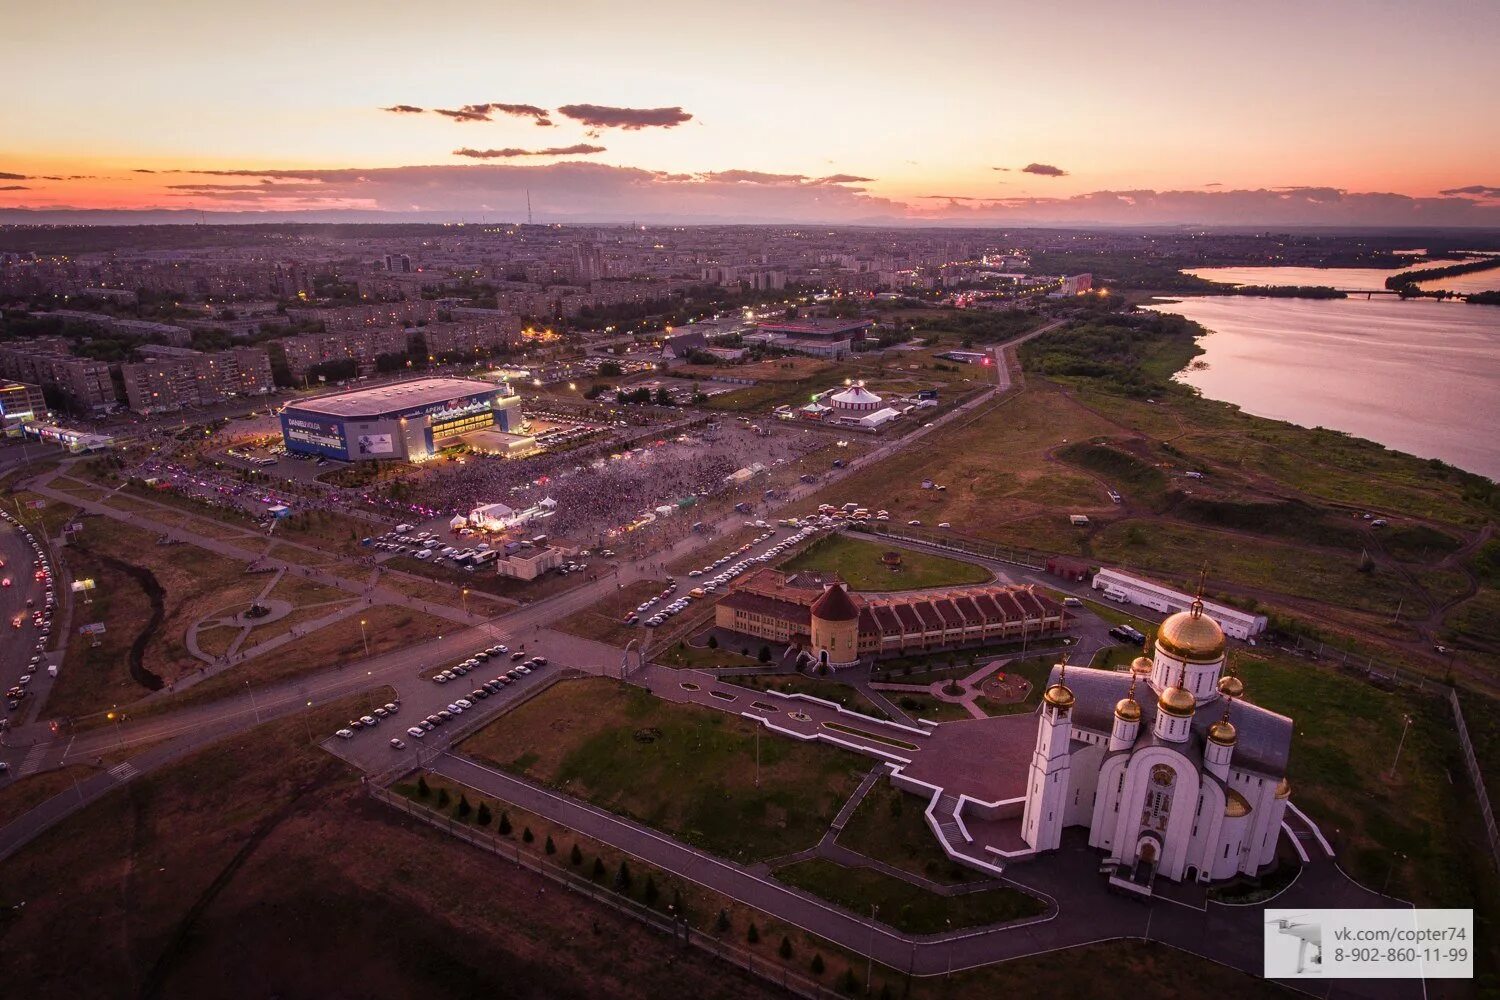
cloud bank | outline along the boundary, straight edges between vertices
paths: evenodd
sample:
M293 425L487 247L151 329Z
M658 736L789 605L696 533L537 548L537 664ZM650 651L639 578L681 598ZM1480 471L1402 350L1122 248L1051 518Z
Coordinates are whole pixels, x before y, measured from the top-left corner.
M453 155L478 159L582 155L606 152L606 147L583 143L563 147L552 147L540 149L505 148L495 149L477 149L465 147L453 151Z
M628 130L638 130L646 128L672 128L691 120L693 116L677 106L647 109L640 109L584 104L572 104L558 107L558 113L594 129L617 128Z
M458 155L487 162L344 169L228 169L205 171L159 171L184 175L181 182L145 190L155 179L140 178L142 209L217 205L225 212L319 213L320 219L340 213L372 213L393 219L449 219L481 216L521 217L529 190L536 216L551 221L711 222L1129 226L1138 225L1397 227L1500 227L1500 199L1491 185L1468 185L1431 197L1308 186L1278 188L1191 190L1101 190L1065 197L988 197L936 194L898 200L870 192L871 178L851 172L822 176L738 168L688 173L569 160L544 164L501 162L547 156L580 156L598 147L582 144L538 149L467 149ZM10 210L0 218L36 222L46 212ZM62 202L40 208L68 209Z

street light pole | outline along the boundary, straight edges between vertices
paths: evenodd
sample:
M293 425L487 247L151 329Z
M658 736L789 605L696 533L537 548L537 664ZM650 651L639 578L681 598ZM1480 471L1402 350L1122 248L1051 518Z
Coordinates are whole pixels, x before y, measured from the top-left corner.
M363 646L366 659L370 656L366 627L367 623L366 619L361 618L360 623Z
M1388 777L1392 780L1394 779L1397 765L1404 745L1404 741L1412 721L1412 716L1408 714L1404 716L1404 723L1403 730Z
M872 910L869 943L867 950L867 967L866 990L867 995L872 992L873 978L873 942L875 931L875 921L878 915L879 904L872 904Z
M261 722L258 712L258 706L251 686L249 680L245 680L244 684L250 697L255 718L257 725Z

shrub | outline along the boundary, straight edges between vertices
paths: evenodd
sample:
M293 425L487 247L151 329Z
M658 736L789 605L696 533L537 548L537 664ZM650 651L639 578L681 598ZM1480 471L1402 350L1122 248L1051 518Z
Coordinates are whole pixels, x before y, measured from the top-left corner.
M631 887L632 878L626 861L622 859L614 876L613 883L613 887L615 891L623 894L628 893Z
M758 652L758 660L762 663L769 663L772 658L772 653L770 647L767 645L763 645Z
M523 830L522 838L523 842L529 844L534 842L535 837L529 826L526 826Z
M591 873L592 880L597 881L603 878L606 872L605 867L601 858L596 857Z
M556 852L556 847L550 833L545 840L545 853L548 855L554 855Z
M459 818L467 818L473 811L473 807L468 801L465 794L461 794L456 813Z
M451 798L446 788L440 788L438 793L436 805L440 808L445 808L449 805Z
M583 855L578 845L575 843L572 847L569 860L571 865L576 866L580 865L583 860Z
M758 943L760 936L756 926L753 922L749 924L747 932L747 940L750 944L754 944Z
M853 995L858 989L858 981L852 969L853 968L846 968L844 974L840 979L838 989L843 993L847 995Z
M719 645L717 637L713 635L710 635L707 641L707 647L711 649L717 649Z
M643 889L643 899L646 905L654 907L659 897L659 891L652 875L648 873Z
M419 797L425 799L431 796L431 789L424 776L420 776L417 785L417 792Z
M512 826L508 815L508 811L502 810L499 822L497 829L500 834L508 837L512 831Z
M488 826L493 818L492 813L486 802L481 802L477 810L476 821L480 826Z
M793 954L793 949L789 938L784 936L778 950L778 955L784 960L788 960L792 958Z
M825 970L825 964L820 953L816 953L813 958L810 964L810 969L814 975L821 976Z
M728 931L731 925L727 910L721 908L715 922L715 929L721 933Z

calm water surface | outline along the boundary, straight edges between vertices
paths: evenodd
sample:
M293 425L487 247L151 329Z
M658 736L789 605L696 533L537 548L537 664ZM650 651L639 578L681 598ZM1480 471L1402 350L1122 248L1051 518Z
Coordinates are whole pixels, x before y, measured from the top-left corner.
M1210 281L1238 285L1325 286L1351 291L1356 290L1384 291L1386 278L1406 270L1424 270L1448 266L1457 260L1431 262L1400 269L1247 266L1193 268L1184 272ZM1419 287L1429 290L1441 289L1461 293L1500 289L1500 267L1418 283Z
M1393 298L1322 300L1247 297L1194 297L1150 307L1185 316L1212 331L1199 342L1206 353L1177 377L1210 398L1231 402L1256 415L1345 431L1421 457L1433 457L1500 481L1500 307Z

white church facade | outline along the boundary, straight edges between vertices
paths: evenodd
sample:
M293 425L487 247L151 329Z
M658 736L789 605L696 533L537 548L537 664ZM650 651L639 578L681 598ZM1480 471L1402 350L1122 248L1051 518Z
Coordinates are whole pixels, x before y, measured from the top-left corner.
M1038 854L1059 847L1065 827L1085 827L1090 845L1103 850L1115 865L1112 883L1147 894L1156 878L1205 882L1255 874L1273 861L1291 790L1286 778L1293 720L1244 701L1244 683L1226 671L1224 630L1204 612L1201 600L1161 623L1152 658L1138 657L1129 672L1056 666L1045 690L1027 782L1020 835L1030 849Z

